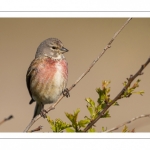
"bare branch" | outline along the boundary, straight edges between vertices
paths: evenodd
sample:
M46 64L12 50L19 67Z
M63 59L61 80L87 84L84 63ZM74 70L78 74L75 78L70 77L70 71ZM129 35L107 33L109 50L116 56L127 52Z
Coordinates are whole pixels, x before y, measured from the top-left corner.
M9 120L13 118L13 116L11 114L10 116L6 118L0 122L0 125Z
M108 48L110 48L112 43L118 35L125 27L130 21L132 18L129 18L124 24L114 35L110 41L104 49L99 55L92 63L88 69L76 80L74 84L72 84L72 86L67 90L70 91L79 83L79 82L91 69L100 58L101 58ZM57 102L50 106L46 111L48 112L54 109L55 109L56 106L61 100L64 96L65 95L61 95L59 99L58 98ZM35 122L40 118L41 118L41 115L39 115L35 117L26 128L24 131L25 132L29 130L30 128L34 123Z
M30 131L28 132L34 132L39 131L44 127L40 126L38 127L37 128Z
M121 99L121 97L128 88L134 79L138 76L142 74L142 72L145 68L150 62L150 58L148 58L148 59L145 63L145 64L141 66L141 68L137 71L138 72L134 74L136 75L132 75L127 79L128 81L126 85L120 92L111 102L107 104L105 108L100 112L97 118L96 118L87 125L87 127L82 131L84 132L88 131L99 119L103 116L110 106L112 106L117 100Z
M115 127L110 129L104 132L111 132L116 130L120 128L121 127L125 126L125 125L130 123L138 119L140 119L146 117L150 117L150 114L146 114L142 115L135 117L128 121L127 121L124 123Z

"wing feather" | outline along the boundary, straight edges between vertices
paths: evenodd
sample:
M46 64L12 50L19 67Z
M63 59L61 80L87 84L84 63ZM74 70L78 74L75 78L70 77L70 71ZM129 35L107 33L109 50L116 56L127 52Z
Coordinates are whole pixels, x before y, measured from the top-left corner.
M31 104L36 100L33 99L30 87L31 81L32 76L36 74L37 72L38 71L36 65L37 67L37 63L38 59L34 59L31 63L27 71L26 78L26 84L30 95L32 99L30 100L29 104Z

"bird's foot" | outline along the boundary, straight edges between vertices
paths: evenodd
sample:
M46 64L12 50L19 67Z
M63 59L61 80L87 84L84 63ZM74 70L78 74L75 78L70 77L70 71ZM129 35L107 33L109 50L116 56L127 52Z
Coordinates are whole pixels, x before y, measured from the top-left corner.
M67 88L62 91L63 95L67 97L67 98L71 96L70 95L68 88Z
M40 114L44 119L47 118L46 112L47 114L48 112L43 108L40 113Z

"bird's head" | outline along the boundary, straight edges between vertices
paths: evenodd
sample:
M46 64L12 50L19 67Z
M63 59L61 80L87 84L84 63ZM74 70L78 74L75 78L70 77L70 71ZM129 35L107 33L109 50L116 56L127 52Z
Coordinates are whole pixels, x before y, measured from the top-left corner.
M50 38L45 40L39 45L39 47L37 48L36 57L35 55L36 58L40 57L44 57L45 56L50 57L56 59L62 59L64 58L63 54L66 52L68 52L68 51L63 45L61 41L55 38Z

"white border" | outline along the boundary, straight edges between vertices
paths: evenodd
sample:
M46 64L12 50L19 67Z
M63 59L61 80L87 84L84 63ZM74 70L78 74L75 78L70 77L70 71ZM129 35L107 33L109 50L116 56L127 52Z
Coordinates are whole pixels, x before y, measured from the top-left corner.
M57 18L61 17L68 18L94 18L92 17L96 18L103 17L101 18L116 17L122 18L133 17L150 17L150 11L148 12L122 12L124 11L120 12L101 12L103 11L99 12L24 12L20 11L22 12L0 12L0 17L3 18L11 18L9 17L18 18L44 18L42 17L47 18Z
M146 139L150 139L150 134L148 133L53 133L49 132L51 133L0 133L0 139L6 139L4 138L13 139L31 139L62 139L83 139L81 138L86 139L140 139L144 138Z
M68 0L27 0L23 1L19 0L1 0L0 6L0 10L3 11L46 11L100 11L98 10L105 11L117 11L115 10L122 11L147 11L150 9L149 6L149 0L143 0L145 1L139 0Z

